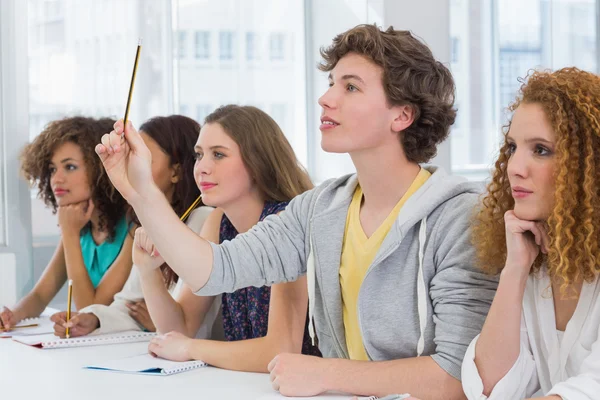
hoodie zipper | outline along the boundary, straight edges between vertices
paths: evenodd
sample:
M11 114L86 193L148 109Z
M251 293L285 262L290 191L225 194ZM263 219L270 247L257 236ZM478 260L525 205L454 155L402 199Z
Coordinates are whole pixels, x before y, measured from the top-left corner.
M332 338L338 354L343 356L344 358L349 359L349 355L344 351L339 340L330 317L330 314L327 308L327 305L323 298L323 293L321 290L322 303L324 308L326 319L328 323L330 330L332 333ZM313 255L315 258L315 276L316 274L316 267L318 259L315 248L313 246ZM309 240L312 240L312 237L309 237ZM316 275L315 280L316 282ZM316 327L315 330L316 332Z
M359 310L360 300L361 295L364 284L372 270L375 269L376 262L373 262L372 267L368 269L366 273L362 283L359 289L359 292L357 298L357 303L358 323L361 336L363 340L363 346L367 355L369 360L373 361L373 359L369 353L368 348L367 350L366 342L362 327L361 314ZM377 263L378 264L384 259L386 258L394 251L398 248L402 241L401 239L396 245L391 247L386 253L378 258Z

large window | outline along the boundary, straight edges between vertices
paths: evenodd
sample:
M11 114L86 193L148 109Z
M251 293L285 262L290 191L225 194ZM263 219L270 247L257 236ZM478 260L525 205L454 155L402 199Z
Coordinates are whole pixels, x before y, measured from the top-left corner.
M269 56L271 61L279 61L284 59L285 55L285 35L282 33L271 33L270 36L270 44L269 42L270 47Z
M498 150L502 135L502 128L508 121L507 107L515 99L522 79L533 69L555 69L571 66L597 73L596 2L592 0L450 0L452 59L452 71L457 84L458 118L451 135L452 165L455 173L477 179L485 179Z
M7 160L4 147L4 141L5 127L1 121L5 119L3 118L2 95L3 92L2 87L2 55L0 52L0 156L1 154L0 161L0 247L6 246L5 236L6 238L6 217L5 194L5 186L4 177L7 166L6 164ZM3 43L0 39L0 45Z
M27 26L25 18L27 14L27 3L19 0L1 0L0 5L0 304L13 304L31 289L32 279L31 256L31 222L28 202L29 194L27 184L21 178L19 171L19 153L28 140L28 113L27 100L28 94L27 61Z
M354 171L349 156L325 153L320 147L318 98L327 88L326 74L316 70L320 47L329 45L335 35L360 23L382 23L388 20L382 12L392 0L211 0L28 0L30 133L31 139L51 120L76 113L85 115L123 117L136 41L141 35L144 41L130 118L138 124L151 116L177 112L199 119L220 105L231 103L256 105L276 118L315 182ZM513 99L519 86L519 77L524 77L531 68L557 68L570 65L597 72L595 0L448 0L450 4L451 42L450 64L457 86L458 117L450 138L453 172L481 180L486 177L501 137L501 127L507 120L505 109ZM34 235L57 233L56 223L39 223L34 228ZM34 201L33 221L49 221L42 212L43 208Z
M246 32L246 57L247 61L254 61L260 59L260 53L259 40L258 35L254 32Z
M198 104L196 108L196 121L197 121L201 124L203 124L205 118L216 109L210 104Z
M177 52L178 58L183 59L187 57L188 51L188 32L184 31L180 31L177 36L178 40L177 45Z
M180 63L177 73L177 96L178 112L188 112L200 121L218 106L232 103L244 105L254 105L271 114L280 125L301 161L306 164L306 73L305 50L304 0L221 0L217 1L187 0L173 2L177 17L173 27L174 31L187 31L199 27L217 38L218 56L210 60L186 65ZM262 47L277 58L277 63L259 62ZM292 57L294 62L282 57L283 36L286 46L293 42L293 47L285 47L285 57Z
M196 54L196 59L210 59L210 32L202 31L198 31L195 38Z
M12 28L1 43L13 46L0 54L1 66L13 61L3 78L0 112L5 136L0 142L0 242L19 243L30 254L30 232L15 233L16 222L29 221L28 210L13 189L14 177L18 176L18 152L23 146L10 137L34 139L49 121L71 115L123 117L138 37L144 38L130 117L137 126L152 116L179 113L201 120L218 106L231 103L253 105L269 113L281 126L301 162L307 167L315 183L355 171L349 155L325 153L320 145L318 98L328 89L327 74L317 70L320 47L330 45L335 35L364 22L404 29L415 19L414 33L427 39L439 58L450 64L457 86L458 117L444 151L451 147L452 172L475 179L486 179L501 138L501 126L507 122L506 108L514 98L522 77L532 68L558 68L571 65L597 73L596 0L442 0L438 9L430 10L433 1L359 0L0 0L0 28ZM56 219L31 191L31 218L33 222L34 264L44 267L54 248L58 233ZM17 289L28 287L40 275L26 276L20 268ZM450 34L445 40L447 28L427 23L430 18L447 22L450 18ZM47 253L38 250L54 240ZM29 261L17 258L18 266ZM29 125L27 121L26 107L29 103Z
M312 36L312 42L307 50L307 73L309 77L310 86L307 88L309 97L308 153L311 176L315 182L319 183L327 179L354 172L355 168L347 154L326 153L321 148L321 134L319 130L321 110L317 100L328 88L327 73L322 72L317 69L317 63L321 61L319 49L324 46L329 46L336 35L359 24L368 23L376 23L382 26L383 16L376 4L382 2L371 0L330 0L322 2L313 0L308 19L311 26L307 26Z
M172 95L171 56L171 35L167 31L170 12L170 1L118 0L28 0L30 139L35 138L48 122L69 115L122 118L124 114L138 38L143 38L143 42L129 118L138 126L151 116L169 114ZM32 192L33 242L57 235L58 230L55 218L36 196L37 190Z
M220 60L234 60L234 32L229 31L219 32L219 54Z

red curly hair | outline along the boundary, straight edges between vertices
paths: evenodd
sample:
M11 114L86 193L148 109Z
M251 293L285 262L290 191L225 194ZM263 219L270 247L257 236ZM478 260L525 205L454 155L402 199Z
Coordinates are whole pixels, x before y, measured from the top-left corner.
M541 105L553 129L556 139L556 170L553 208L547 220L550 243L548 255L540 253L533 265L532 272L538 271L544 263L552 280L560 283L563 290L575 282L582 281L593 282L600 269L600 77L576 68L565 68L554 72L532 72L523 83L516 101L509 108L513 113L521 103L535 103ZM510 157L507 136L507 129L487 192L475 217L472 236L481 268L488 273L497 274L503 268L506 258L506 243L504 221L504 213L514 208L507 172L508 161Z

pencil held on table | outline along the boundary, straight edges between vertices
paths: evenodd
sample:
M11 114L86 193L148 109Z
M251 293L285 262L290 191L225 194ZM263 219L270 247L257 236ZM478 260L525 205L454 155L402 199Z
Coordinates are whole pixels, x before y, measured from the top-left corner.
M138 62L142 44L142 40L143 39L139 38L133 69L130 85L128 97L125 114L123 122L124 126L126 125L128 119L130 107L133 91L136 74L137 70Z
M40 325L36 323L34 324L23 325L11 327L10 329L6 329L3 325L0 329L0 332L6 332L11 331L15 329L30 328L39 326Z
M66 320L67 324L70 320L71 316L71 312L72 292L72 287L73 281L69 279L68 284L68 296L67 303ZM66 338L70 338L70 333L69 328L67 325L65 334Z

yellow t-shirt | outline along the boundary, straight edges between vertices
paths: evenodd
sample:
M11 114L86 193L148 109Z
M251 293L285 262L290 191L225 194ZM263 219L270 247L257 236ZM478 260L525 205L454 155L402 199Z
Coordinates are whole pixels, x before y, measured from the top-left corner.
M364 347L358 320L357 302L359 291L366 273L398 215L400 210L409 197L417 191L427 180L431 175L428 171L422 168L410 187L376 231L368 239L363 230L359 217L363 194L361 188L357 186L348 211L346 222L339 274L341 291L346 341L350 359L355 360L369 360Z

